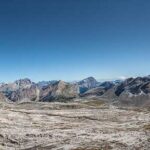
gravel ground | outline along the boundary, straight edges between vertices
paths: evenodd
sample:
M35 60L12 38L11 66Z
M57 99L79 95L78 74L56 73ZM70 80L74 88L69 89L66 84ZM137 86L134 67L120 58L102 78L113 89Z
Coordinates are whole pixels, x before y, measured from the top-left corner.
M0 103L0 150L67 150L107 150L111 149L118 150L150 150L150 111L143 109L129 109L119 108L109 105L107 105L94 101L89 102L55 103L32 103L12 104Z

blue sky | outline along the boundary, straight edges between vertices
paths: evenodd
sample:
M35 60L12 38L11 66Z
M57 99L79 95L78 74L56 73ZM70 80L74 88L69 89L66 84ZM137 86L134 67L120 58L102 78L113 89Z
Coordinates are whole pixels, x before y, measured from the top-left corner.
M140 75L142 76L150 74L150 14L150 0L94 0L6 0L1 0L0 5L0 82L3 81L7 82L26 77L30 78L34 81L45 80L60 79L68 81L75 80L79 80L88 76L93 76L98 79L115 79L113 78L136 76Z

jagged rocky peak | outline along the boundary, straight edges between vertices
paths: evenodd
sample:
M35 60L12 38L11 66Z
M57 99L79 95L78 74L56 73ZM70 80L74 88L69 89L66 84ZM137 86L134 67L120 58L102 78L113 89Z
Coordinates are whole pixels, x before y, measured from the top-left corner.
M66 87L70 85L70 84L64 81L60 80L59 81L51 85L54 87L56 87L56 92L61 93L62 93L62 91L66 88L68 88Z
M97 87L98 83L97 80L93 77L90 77L86 78L82 80L77 83L79 87L80 94L82 94L90 89Z
M41 88L49 85L50 85L54 84L58 82L57 80L53 80L51 81L41 81L36 84Z
M19 89L30 88L33 84L34 83L30 81L32 80L25 78L27 79L21 79L14 82L5 84L1 84L0 89L0 91L4 91L3 92L8 94L9 93L13 91L15 91Z
M27 78L23 78L25 79L20 79L15 81L14 83L19 87L17 88L29 88L33 85L36 84L29 79Z
M93 77L89 77L82 80L84 82L90 82L97 83L97 80Z
M58 83L58 85L62 85L66 84L66 82L62 80L59 80Z
M32 82L30 79L26 78L23 79L20 79L15 81L16 84L20 86L25 85L29 85L30 84L31 86Z
M123 92L125 91L127 93L136 94L140 94L145 91L144 90L143 88L146 87L143 85L150 83L150 78L147 76L145 77L129 78L124 81L120 84L116 86L116 90L115 92L118 97Z
M78 82L79 85L82 86L89 88L93 88L96 87L98 82L97 81L94 77L89 77L87 78L86 78Z

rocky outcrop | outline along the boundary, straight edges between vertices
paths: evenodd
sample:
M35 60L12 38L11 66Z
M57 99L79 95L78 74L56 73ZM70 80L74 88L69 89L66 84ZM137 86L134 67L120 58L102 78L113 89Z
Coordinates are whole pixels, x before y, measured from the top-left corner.
M58 81L58 82L42 88L40 91L40 101L47 101L60 100L71 99L77 97L79 93L79 90L78 85L74 84L67 83L63 81Z

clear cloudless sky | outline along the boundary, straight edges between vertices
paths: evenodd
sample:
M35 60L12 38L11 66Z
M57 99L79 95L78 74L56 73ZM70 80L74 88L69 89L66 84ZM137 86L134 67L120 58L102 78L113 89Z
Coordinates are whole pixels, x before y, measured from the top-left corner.
M120 77L138 76L139 75L143 76L150 74L150 0L0 0L0 82L6 82L26 77L30 78L34 81L45 80L60 79L68 81L81 79L89 76L93 76L98 79L112 79Z

